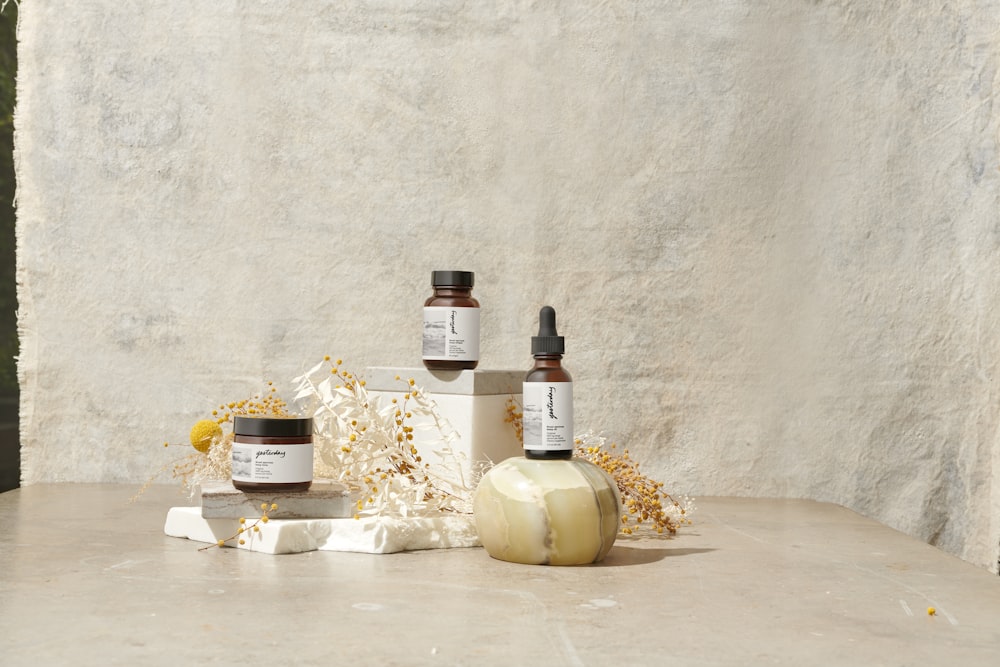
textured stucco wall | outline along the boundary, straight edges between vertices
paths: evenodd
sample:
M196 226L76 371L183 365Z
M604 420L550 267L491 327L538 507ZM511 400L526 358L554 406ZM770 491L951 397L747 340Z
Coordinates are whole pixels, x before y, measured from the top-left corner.
M475 269L484 325L483 368L524 368L539 305L556 306L577 386L577 421L625 442L654 474L679 493L809 497L843 504L995 570L1000 539L1000 234L997 109L999 1L911 2L432 2L31 0L22 4L17 128L23 481L141 481L164 461L163 439L183 440L188 425L216 402L243 397L266 379L285 381L326 352L351 365L420 365L420 309L433 268Z

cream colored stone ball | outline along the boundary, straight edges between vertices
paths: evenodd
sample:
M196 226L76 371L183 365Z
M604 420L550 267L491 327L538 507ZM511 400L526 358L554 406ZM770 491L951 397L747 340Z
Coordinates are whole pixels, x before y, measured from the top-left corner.
M480 539L490 556L500 560L529 564L578 565L598 562L606 556L615 541L620 523L621 505L617 485L607 473L597 466L583 459L555 460L535 460L515 456L495 466L481 479L474 496L474 517Z

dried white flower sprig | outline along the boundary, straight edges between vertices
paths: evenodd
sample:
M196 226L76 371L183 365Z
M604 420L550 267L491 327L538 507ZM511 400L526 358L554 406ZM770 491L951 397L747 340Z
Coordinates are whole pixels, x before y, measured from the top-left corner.
M317 453L314 477L338 480L360 495L355 518L372 515L407 516L444 511L471 513L473 481L465 478L462 457L450 445L459 437L437 411L435 403L410 379L395 378L400 381L400 398L369 394L364 379L341 367L342 361L328 357L292 381L294 394L291 402L300 414L312 416L314 421L314 443ZM414 432L426 432L429 436L420 438L422 451L415 442Z
M435 402L409 379L395 378L400 381L399 397L369 394L363 378L341 367L342 361L327 357L292 382L294 395L290 405L280 398L272 383L251 398L218 405L209 417L196 422L190 432L190 449L184 457L164 467L190 491L206 479L229 479L234 415L285 417L293 415L314 417L314 479L331 479L344 484L358 496L356 517L385 515L405 517L446 511L471 514L475 479L469 479L466 457L451 446L459 436L438 412ZM156 479L154 474L133 499L138 497Z

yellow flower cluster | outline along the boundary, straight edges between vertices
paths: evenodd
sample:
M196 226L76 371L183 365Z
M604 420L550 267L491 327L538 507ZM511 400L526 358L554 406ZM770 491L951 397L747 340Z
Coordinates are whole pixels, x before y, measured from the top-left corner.
M504 422L513 425L518 442L523 442L523 411L513 397L509 397L506 402L506 412Z
M645 521L650 521L657 534L676 533L679 524L691 524L686 508L663 490L664 484L644 476L639 469L639 463L632 458L627 449L622 450L618 453L616 444L612 443L608 450L599 445L585 446L579 438L576 442L576 454L605 470L617 483L622 500L624 512L622 518L622 533L630 534ZM667 511L666 503L676 511L677 518Z
M221 404L212 411L212 416L218 424L231 423L234 415L247 416L272 417L288 417L287 406L286 402L278 396L272 382L267 382L268 388L263 394L259 393L248 399Z

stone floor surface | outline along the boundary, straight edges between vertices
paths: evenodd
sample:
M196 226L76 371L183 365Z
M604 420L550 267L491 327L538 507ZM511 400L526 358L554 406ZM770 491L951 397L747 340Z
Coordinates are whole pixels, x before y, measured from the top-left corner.
M1000 664L1000 578L840 507L807 501L700 498L693 524L671 539L621 537L604 562L595 566L565 568L517 565L494 560L478 547L381 555L317 552L277 556L230 549L199 550L197 544L162 534L166 511L185 501L176 486L153 487L130 505L135 489L121 485L32 485L0 495L0 663L6 667L49 665L489 665L990 665Z

